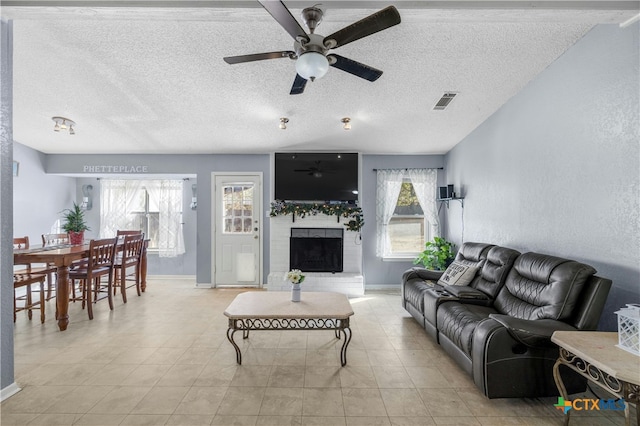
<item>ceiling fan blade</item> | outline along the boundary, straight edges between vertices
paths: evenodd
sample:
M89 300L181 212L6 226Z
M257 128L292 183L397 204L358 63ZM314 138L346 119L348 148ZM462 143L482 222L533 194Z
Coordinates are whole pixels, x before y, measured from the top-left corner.
M292 37L294 40L298 40L299 37L309 41L307 33L293 16L287 7L280 1L266 0L260 1L259 2L271 15Z
M297 73L292 87L290 93L290 95L301 94L303 93L306 86L307 80L302 77L298 74Z
M354 75L372 82L377 80L382 74L384 72L369 66L342 56L334 54L327 55L328 58L335 58L335 62L330 63L331 66Z
M336 48L359 39L383 30L400 23L401 19L398 10L393 6L389 6L338 31L324 38L323 44L330 48Z
M296 54L292 51L280 51L276 52L272 52L253 54L235 56L225 57L222 59L229 64L235 64L255 61L271 59L286 58L294 58Z

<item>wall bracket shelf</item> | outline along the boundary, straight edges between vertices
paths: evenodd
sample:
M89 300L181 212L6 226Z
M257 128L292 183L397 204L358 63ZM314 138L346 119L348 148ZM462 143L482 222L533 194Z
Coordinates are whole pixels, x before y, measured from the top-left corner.
M464 208L464 197L457 197L453 198L449 198L439 199L437 200L441 203L440 206L440 208L443 204L446 205L447 209L449 208L449 202L452 201L458 201L461 203L461 207Z

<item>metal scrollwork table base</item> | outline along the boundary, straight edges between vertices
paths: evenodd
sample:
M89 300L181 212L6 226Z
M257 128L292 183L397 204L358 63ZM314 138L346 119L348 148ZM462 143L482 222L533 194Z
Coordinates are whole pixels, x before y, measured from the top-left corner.
M248 339L250 331L275 330L334 330L336 338L344 337L340 355L341 366L345 366L347 362L347 349L351 339L350 317L354 312L345 294L329 292L302 292L301 302L292 302L290 292L262 291L250 291L238 295L227 308L223 314L229 318L229 326L227 332L227 338L236 351L236 359L238 364L242 364L242 356L241 351L234 339L235 332L242 331L243 339Z
M640 425L640 411L638 407L640 400L640 358L616 346L618 339L616 332L564 331L556 331L550 339L560 347L560 355L553 368L554 379L561 395L566 400L570 400L559 372L559 367L563 365L575 371L603 389L619 398L623 398L625 403L625 426L631 426L629 403L635 404L637 413L636 424ZM569 424L571 409L564 414L564 422L565 426Z

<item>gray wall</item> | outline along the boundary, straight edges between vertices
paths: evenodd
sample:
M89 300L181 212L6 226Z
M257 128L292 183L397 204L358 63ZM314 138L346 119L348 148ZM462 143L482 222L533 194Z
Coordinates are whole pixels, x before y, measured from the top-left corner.
M524 251L536 251L582 261L596 267L599 275L612 279L614 286L609 296L600 327L607 330L616 330L617 319L613 312L629 303L640 301L640 267L639 196L640 192L639 105L639 27L637 23L625 29L612 25L597 26L484 123L446 155L446 167L448 182L465 187L464 240L498 244ZM458 243L462 240L461 212L457 206L449 210L449 237Z
M13 309L13 278L12 273L13 267L12 242L13 220L13 195L12 170L13 148L12 115L12 89L13 75L12 71L13 35L12 22L0 21L0 390L4 390L14 383L14 370Z
M195 212L188 209L191 195L191 181L185 182L185 244L188 250L184 257L173 259L164 259L160 262L152 255L149 259L149 274L189 274L195 269L197 283L211 283L211 172L224 172L257 171L263 173L264 181L263 195L265 203L264 209L268 211L270 200L270 155L74 155L46 155L46 172L50 174L83 174L84 166L113 165L146 165L148 174L197 174L198 194L198 208ZM373 156L363 155L362 162L363 181L361 198L366 222L362 232L363 250L363 266L367 284L372 285L397 284L403 271L412 266L411 262L383 262L375 256L375 210L376 182L373 168L397 168L442 167L444 156ZM77 200L81 200L81 187L84 183L93 185L93 209L87 213L87 218L95 234L99 228L99 182L95 177L78 179L76 193ZM269 272L269 221L265 219L263 229L264 283Z
M363 256L363 268L366 286L395 284L399 286L402 273L407 269L413 266L412 261L384 261L376 256L376 174L372 169L413 168L441 168L444 164L444 156L440 155L396 155L362 155L362 186L361 204L363 209L365 224L362 230ZM440 170L438 175L439 181L443 179L444 172ZM443 225L442 229L443 233L445 229Z
M94 189L89 193L92 197L92 209L84 212L90 229L84 233L86 239L98 238L100 225L100 180L96 178L74 178L45 173L46 155L14 141L13 159L20 163L19 176L13 180L13 217L13 236L29 236L31 244L41 244L41 234L51 232L57 221L61 219L63 210L71 208L74 202L80 203L82 199L82 185L91 185ZM198 182L195 178L184 181L183 217L186 254L173 258L164 258L160 260L157 254L152 253L148 254L148 270L150 275L196 275L196 228L197 212L190 209L191 195L191 185Z
M81 198L76 198L76 178L46 175L44 169L44 163L46 155L20 144L16 142L14 146L13 159L19 162L19 176L13 179L13 196L14 210L13 231L12 236L28 236L31 244L41 244L41 235L50 232L52 228L61 217L61 213L64 209L71 208L74 201L80 202ZM87 237L92 238L89 230Z
M47 155L45 169L48 174L84 174L84 166L121 165L136 166L141 165L147 167L146 174L155 174L196 175L198 206L196 211L189 210L188 205L191 200L191 181L185 182L185 243L190 253L173 260L159 260L151 255L149 259L149 274L167 274L171 275L192 274L191 269L195 262L196 283L206 284L211 283L211 257L212 253L211 230L211 172L263 172L263 198L268 204L270 183L270 166L269 155L264 155ZM269 265L269 231L268 220L263 228L263 243L264 265ZM98 186L94 185L94 216L100 209L95 207L98 197ZM264 283L268 273L265 266ZM91 180L92 185L97 181Z

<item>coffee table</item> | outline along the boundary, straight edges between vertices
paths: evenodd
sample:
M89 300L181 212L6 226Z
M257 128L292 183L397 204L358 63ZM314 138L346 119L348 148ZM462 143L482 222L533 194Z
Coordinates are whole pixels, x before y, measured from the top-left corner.
M334 330L336 338L340 339L340 332L344 338L340 355L342 367L346 365L347 361L346 353L352 334L349 324L350 316L354 314L348 299L344 294L332 292L302 292L301 302L291 302L291 292L263 291L252 291L238 294L223 313L229 318L229 327L227 331L227 338L236 350L237 363L241 364L242 358L240 349L234 340L234 336L237 331L242 331L243 339L248 339L250 330Z

